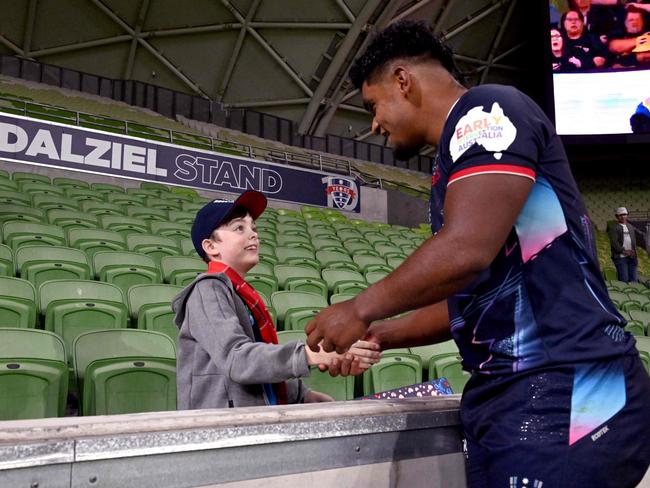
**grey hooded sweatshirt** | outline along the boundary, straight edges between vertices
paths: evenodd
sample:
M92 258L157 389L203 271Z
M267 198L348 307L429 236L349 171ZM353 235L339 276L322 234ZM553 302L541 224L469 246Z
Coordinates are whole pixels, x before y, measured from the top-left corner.
M288 403L301 403L308 388L297 378L310 375L304 349L304 343L294 342L283 345L269 344L255 341L251 315L243 300L236 294L228 277L222 273L202 273L173 299L172 308L176 315L174 321L180 331L177 354L177 406L178 410L213 408L256 406L269 404L262 385L266 383L276 383L287 380Z

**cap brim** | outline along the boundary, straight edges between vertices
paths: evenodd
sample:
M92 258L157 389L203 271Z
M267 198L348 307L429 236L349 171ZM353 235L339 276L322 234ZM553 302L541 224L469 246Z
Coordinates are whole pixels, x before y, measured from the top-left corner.
M263 213L267 206L267 198L260 192L253 190L248 190L240 195L234 202L232 206L232 209L224 219L228 216L238 207L242 207L246 208L253 219L255 220Z

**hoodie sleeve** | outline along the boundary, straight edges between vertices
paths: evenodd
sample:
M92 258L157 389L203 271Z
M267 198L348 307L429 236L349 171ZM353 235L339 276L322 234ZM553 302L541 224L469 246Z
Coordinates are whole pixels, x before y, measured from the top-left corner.
M247 335L239 321L235 307L233 293L226 283L219 279L207 279L197 283L187 300L186 309L186 320L191 334L210 356L213 362L220 363L232 381L243 384L275 383L289 379L309 375L309 370L304 350L305 344L296 342L283 345L269 344L256 342Z

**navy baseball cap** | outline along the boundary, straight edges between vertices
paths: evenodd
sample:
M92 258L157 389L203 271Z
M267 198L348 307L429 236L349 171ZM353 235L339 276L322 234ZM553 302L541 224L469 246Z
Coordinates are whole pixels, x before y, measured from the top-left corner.
M199 255L205 259L206 255L202 247L202 241L209 238L215 229L228 219L235 209L239 207L244 207L255 221L264 211L267 205L267 199L262 193L252 190L248 190L241 194L237 199L233 200L216 199L208 203L197 212L191 231L191 235L194 247Z

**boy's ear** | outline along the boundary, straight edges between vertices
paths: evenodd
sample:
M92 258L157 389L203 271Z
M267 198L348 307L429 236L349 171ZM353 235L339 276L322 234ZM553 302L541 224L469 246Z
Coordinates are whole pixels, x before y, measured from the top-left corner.
M204 239L202 242L202 247L204 251L208 257L218 257L219 253L219 250L217 244L214 240L210 239Z

